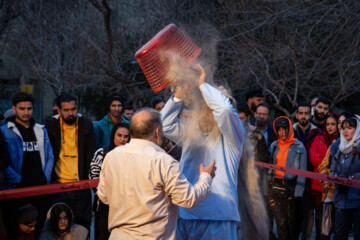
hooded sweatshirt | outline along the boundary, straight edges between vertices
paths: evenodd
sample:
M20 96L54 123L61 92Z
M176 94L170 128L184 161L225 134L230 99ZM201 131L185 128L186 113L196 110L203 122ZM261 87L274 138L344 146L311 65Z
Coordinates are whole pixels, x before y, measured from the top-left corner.
M32 186L43 185L47 184L47 180L45 174L43 170L42 161L40 154L39 138L37 139L34 128L35 124L34 119L30 119L29 127L26 127L16 121L16 116L9 118L9 122L12 122L19 132L21 136L22 144L22 161L20 174L21 176L21 181L17 185L17 187L27 187ZM12 152L9 153L12 154Z
M76 224L72 224L70 228L70 232L64 235L60 238L52 231L49 225L50 218L52 209L55 205L65 205L69 210L72 216L66 216L69 218L74 219L74 215L72 210L71 209L67 204L60 202L55 204L48 210L46 219L45 224L40 237L40 240L58 240L62 239L67 240L88 240L89 238L89 232L86 228L81 225Z
M293 127L292 127L290 119L286 117L282 116L274 120L273 125L274 130L278 137L278 140L277 140L279 148L278 152L276 156L276 165L284 167L286 166L287 157L289 150L289 146L293 143L295 142ZM277 129L275 127L275 122L281 118L285 118L289 123L289 130L288 135L284 142L278 135ZM284 179L284 172L280 171L275 171L275 178L282 179Z
M306 150L304 146L298 139L294 138L294 133L290 121L287 117L283 116L279 118L285 118L289 123L289 132L288 136L285 141L279 139L271 144L270 149L271 154L270 157L270 162L279 166L283 166L292 168L296 169L307 170L307 155ZM275 178L287 180L294 181L296 182L295 191L295 197L302 197L304 192L305 186L306 177L297 176L292 174L286 173L280 171L276 171ZM276 133L275 124L274 126L275 131ZM277 118L274 122L276 122Z

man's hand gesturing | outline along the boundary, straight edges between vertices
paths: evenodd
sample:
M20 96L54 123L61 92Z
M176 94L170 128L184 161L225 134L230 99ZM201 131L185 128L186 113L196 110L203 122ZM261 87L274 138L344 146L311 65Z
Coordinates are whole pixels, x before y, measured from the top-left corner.
M205 167L204 166L202 163L200 166L200 175L202 172L206 172L210 174L213 179L215 176L215 172L216 168L215 164L215 160L213 160L209 166Z

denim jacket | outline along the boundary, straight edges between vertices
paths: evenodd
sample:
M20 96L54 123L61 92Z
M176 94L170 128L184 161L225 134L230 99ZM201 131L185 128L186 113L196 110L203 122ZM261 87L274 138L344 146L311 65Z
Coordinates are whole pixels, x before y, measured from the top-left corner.
M5 183L1 187L6 189L13 188L21 181L21 169L23 157L23 140L21 134L16 126L13 122L9 122L0 128L4 136L5 143L9 153L10 157L10 162L8 167L5 172ZM38 144L42 167L45 176L48 184L50 183L51 174L54 164L54 159L53 155L52 150L47 132L44 126L36 123L33 127L34 131Z
M352 179L360 180L360 145L357 146L355 154L351 153L347 155L342 153L339 149L340 139L333 143L330 148L331 160L330 175L335 176L344 177ZM360 188L349 187L342 185L336 185L334 195L334 203L335 207L342 209L360 208Z
M292 168L296 169L307 170L307 155L306 150L303 144L297 139L296 139L294 143L293 143L289 146L289 150L287 156L286 163L286 167ZM293 175L294 174L285 173L284 178L286 180L296 180L295 193L295 197L302 197L304 192L306 178L301 176ZM272 163L276 165L276 157L279 149L278 142L279 141L275 141L271 144L270 149L270 154L271 152L270 159L270 163ZM274 172L271 169L270 172Z

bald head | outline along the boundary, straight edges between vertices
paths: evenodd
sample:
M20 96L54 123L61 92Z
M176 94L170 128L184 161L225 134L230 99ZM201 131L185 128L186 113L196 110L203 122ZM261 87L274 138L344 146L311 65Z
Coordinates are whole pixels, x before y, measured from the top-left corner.
M130 127L130 133L132 138L147 139L151 138L156 130L158 128L162 126L160 113L153 109L149 108L142 108L134 114L131 120Z

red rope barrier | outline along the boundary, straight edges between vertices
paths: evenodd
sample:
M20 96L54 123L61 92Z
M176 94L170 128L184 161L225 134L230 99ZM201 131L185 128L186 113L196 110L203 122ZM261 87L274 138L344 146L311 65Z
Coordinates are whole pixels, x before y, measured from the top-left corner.
M81 190L91 188L96 188L98 184L99 180L100 179L95 179L93 180L83 180L75 182L53 184L36 186L31 187L19 188L4 190L0 190L0 200L14 198L25 197L39 195L50 194L54 193L72 191L77 190Z
M48 194L70 191L87 189L90 188L96 188L100 179L95 179L93 180L83 180L75 182L54 184L12 189L4 190L0 190L0 200L32 196ZM308 171L279 166L267 163L255 162L256 166L267 168L269 169L282 171L291 174L313 179L332 183L337 184L360 188L360 180L351 179L339 177L332 176Z
M255 162L255 165L262 167L268 168L269 169L282 171L287 173L317 180L319 180L336 184L345 185L347 186L360 188L360 180L352 179L327 175L303 170L290 168L288 167L284 167L267 163L257 162Z

